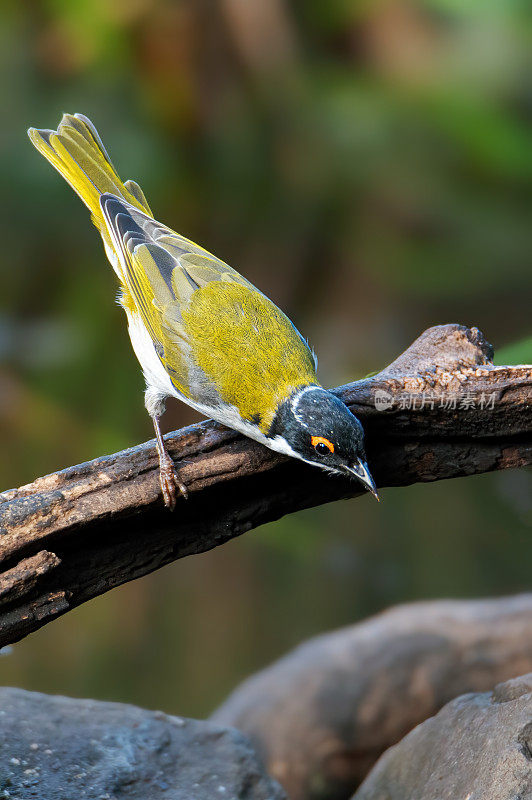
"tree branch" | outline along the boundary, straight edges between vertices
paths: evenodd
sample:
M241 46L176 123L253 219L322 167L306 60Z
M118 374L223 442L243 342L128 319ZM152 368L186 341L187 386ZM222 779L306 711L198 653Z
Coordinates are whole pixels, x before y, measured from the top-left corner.
M328 478L319 470L284 457L210 420L167 435L166 440L190 493L189 501L180 501L173 515L163 507L158 480L158 460L154 441L42 477L32 483L0 494L0 646L16 641L70 609L118 585L148 573L178 558L208 550L254 527L300 509L363 493L356 482ZM429 329L391 365L377 375L339 388L335 391L360 418L365 426L369 465L379 486L397 486L532 464L532 366L493 367L491 347L477 329L448 324Z

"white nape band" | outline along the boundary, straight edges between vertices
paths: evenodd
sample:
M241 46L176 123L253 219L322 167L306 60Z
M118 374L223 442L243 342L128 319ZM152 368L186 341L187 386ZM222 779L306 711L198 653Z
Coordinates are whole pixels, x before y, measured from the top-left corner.
M305 420L300 417L297 413L297 407L301 398L305 393L321 389L321 387L316 385L312 385L305 387L295 394L292 398L290 404L295 417L301 424L309 430L310 429Z

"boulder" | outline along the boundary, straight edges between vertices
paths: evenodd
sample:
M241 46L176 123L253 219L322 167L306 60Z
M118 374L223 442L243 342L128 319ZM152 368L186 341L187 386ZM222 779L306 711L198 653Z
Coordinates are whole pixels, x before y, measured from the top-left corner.
M500 684L490 693L464 695L447 704L438 714L418 726L401 741L384 754L354 796L354 800L532 800L532 673Z
M490 690L499 682L532 670L532 594L490 600L421 602L397 607L360 623L308 641L238 687L211 718L219 724L235 726L249 736L271 775L283 785L291 800L348 800L381 754L422 721L436 713L446 703L465 692Z
M11 688L0 688L0 798L23 800L195 800L287 800L279 785L267 776L248 740L241 733L206 722L180 718L121 704L49 696Z

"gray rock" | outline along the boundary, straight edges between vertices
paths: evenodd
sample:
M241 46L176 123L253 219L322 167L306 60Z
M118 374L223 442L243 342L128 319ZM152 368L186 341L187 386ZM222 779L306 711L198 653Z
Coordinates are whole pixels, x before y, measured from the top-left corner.
M270 774L282 784L291 800L348 800L384 751L402 739L410 730L458 696L468 692L489 692L496 684L532 670L532 594L513 597L470 601L430 601L399 606L360 623L311 639L239 686L211 718L218 724L234 726L248 735Z
M492 693L464 695L447 704L438 714L418 726L400 742L384 754L354 796L353 800L532 800L532 673L498 685Z
M43 695L10 688L0 688L0 797L15 800L218 800L285 800L285 793L268 777L246 738L234 729L220 727L211 723L179 718L126 705Z

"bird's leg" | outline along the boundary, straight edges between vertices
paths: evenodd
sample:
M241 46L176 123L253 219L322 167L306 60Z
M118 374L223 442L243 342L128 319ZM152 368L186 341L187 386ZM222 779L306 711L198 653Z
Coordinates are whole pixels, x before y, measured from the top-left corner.
M156 436L157 449L159 457L160 473L160 483L165 504L170 510L174 510L177 499L177 489L185 499L188 498L188 492L186 487L179 479L174 463L167 450L161 432L159 422L159 416L152 414L152 419Z

